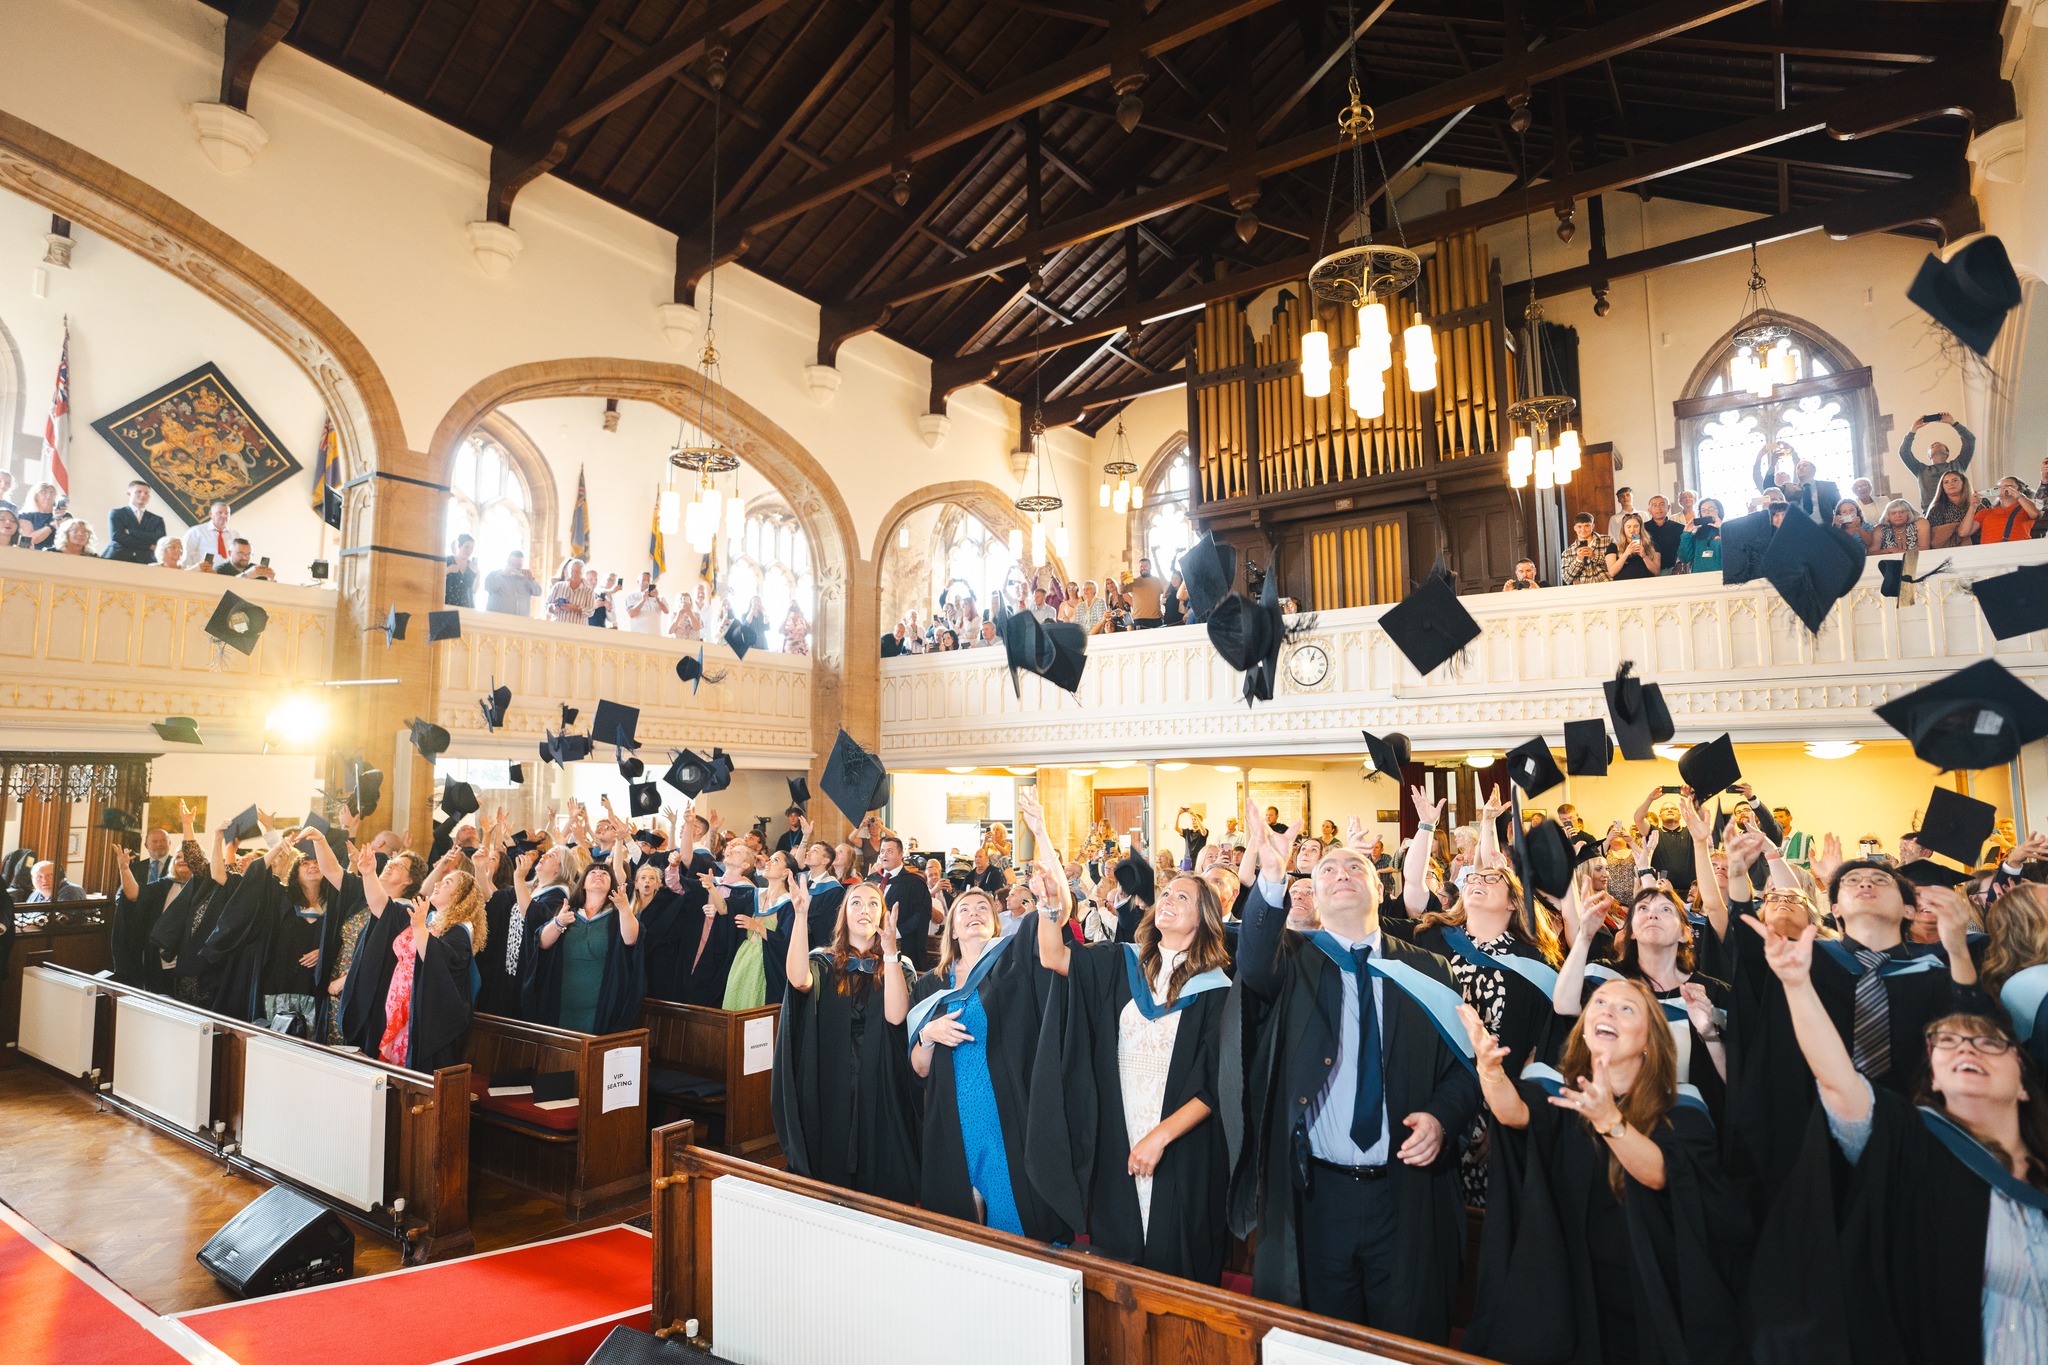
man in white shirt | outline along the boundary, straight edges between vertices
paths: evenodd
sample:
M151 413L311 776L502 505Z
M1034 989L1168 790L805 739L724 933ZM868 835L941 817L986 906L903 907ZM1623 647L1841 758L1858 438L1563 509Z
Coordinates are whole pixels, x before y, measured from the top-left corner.
M1048 604L1046 589L1035 587L1032 591L1032 604L1028 609L1031 614L1042 622L1049 622L1057 619L1057 610Z
M1616 490L1615 495L1617 510L1610 518L1608 533L1609 538L1620 544L1620 529L1624 518L1635 513L1632 488L1623 487Z
M638 590L625 598L625 629L633 633L656 635L661 632L663 621L668 611L668 605L660 593L651 572L642 572Z
M186 531L184 538L183 564L188 570L212 569L232 558L237 532L228 524L232 506L225 500L216 500L209 505L209 520Z

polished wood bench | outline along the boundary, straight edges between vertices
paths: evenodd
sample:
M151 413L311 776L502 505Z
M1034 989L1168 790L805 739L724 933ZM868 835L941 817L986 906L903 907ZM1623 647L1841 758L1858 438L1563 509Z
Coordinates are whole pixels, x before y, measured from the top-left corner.
M683 1117L696 1121L703 1144L742 1159L773 1165L783 1164L772 1115L770 1088L775 1029L779 1026L779 1005L733 1012L648 998L641 1017L650 1037L650 1112L657 1123ZM755 1042L754 1056L748 1057L749 1035Z
M465 1053L472 1070L472 1162L476 1168L564 1203L572 1220L612 1204L630 1202L643 1196L649 1157L647 1135L648 1032L645 1028L604 1035L585 1034L486 1014L475 1015ZM563 1109L537 1110L530 1096L492 1098L486 1092L492 1075L527 1070L539 1073L568 1072L575 1076L577 1104ZM605 1109L606 1057L620 1050L635 1051L626 1068L632 1084L618 1093L625 1101Z

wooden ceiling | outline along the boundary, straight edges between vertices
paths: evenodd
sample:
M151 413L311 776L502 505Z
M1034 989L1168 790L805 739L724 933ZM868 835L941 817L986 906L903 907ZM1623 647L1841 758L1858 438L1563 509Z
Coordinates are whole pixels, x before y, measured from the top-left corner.
M255 63L277 38L493 145L489 215L517 224L519 187L547 172L678 234L678 297L689 299L711 260L714 159L718 206L716 252L825 305L819 358L830 362L844 338L875 329L934 358L934 398L976 381L1091 429L1185 359L1200 302L1303 272L1324 237L1349 34L1356 32L1364 97L1379 113L1371 179L1426 165L1480 169L1515 177L1501 198L1408 223L1410 239L1519 218L1527 174L1544 231L1558 203L1621 190L1746 211L1938 236L1959 227L1956 186L1969 130L2014 116L1997 64L2000 0L1652 0L880 0L212 0L231 16L222 97L241 104ZM1141 102L1132 132L1115 117L1121 93Z

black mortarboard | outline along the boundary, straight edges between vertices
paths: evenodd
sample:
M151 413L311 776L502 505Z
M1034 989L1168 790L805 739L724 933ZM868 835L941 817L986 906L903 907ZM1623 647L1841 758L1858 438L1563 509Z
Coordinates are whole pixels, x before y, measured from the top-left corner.
M800 813L805 812L811 796L806 776L797 776L786 779L790 801L790 808Z
M636 733L639 709L600 698L588 735L593 744L608 744L630 749L638 747Z
M139 826L136 816L130 812L116 807L108 807L102 811L98 824L98 828L122 834L137 832Z
M523 785L525 778L524 769L522 763L510 763L508 767L508 774L510 782L515 785Z
M1724 734L1710 742L1693 746L1677 761L1681 780L1691 789L1693 802L1700 806L1741 781L1741 771L1734 752L1730 735Z
M1564 774L1558 767L1546 740L1539 737L1529 740L1507 752L1504 760L1510 780L1520 789L1524 797L1533 798L1563 782Z
M445 780L440 805L445 815L455 820L479 810L479 803L473 788L467 783L449 777Z
M533 1092L532 1103L555 1102L577 1098L577 1077L575 1072L568 1070L535 1074L532 1079Z
M645 764L637 756L619 748L615 753L618 771L629 780L638 780L645 773Z
M1003 622L1000 631L1015 693L1020 696L1019 669L1040 675L1070 694L1076 691L1086 666L1086 634L1078 624L1062 622L1042 622L1028 610L1009 613Z
M1572 776L1606 776L1614 757L1614 746L1604 721L1596 718L1566 722L1564 728L1567 773Z
M450 743L450 735L446 729L422 718L413 718L407 722L411 740L416 750L422 757L431 759L446 751Z
M207 635L245 655L250 655L267 624L267 611L229 591L224 593L204 628Z
M261 832L261 825L256 806L252 805L232 818L226 825L224 832L227 838L236 841L258 837Z
M857 825L886 800L881 792L888 773L880 758L866 750L842 728L838 734L821 778L821 787L824 793L845 816L850 823Z
M635 817L649 816L658 814L663 806L658 785L651 783L631 783L628 788L629 803L631 815Z
M344 791L351 809L359 818L374 814L380 802L383 772L366 766L359 757L352 757L344 762Z
M1972 877L1972 872L1952 869L1923 857L1898 867L1896 871L1915 886L1932 886L1952 888Z
M197 745L202 744L194 718L182 716L167 717L163 722L152 722L152 728L159 737L169 742L184 743Z
M1876 714L1909 740L1917 756L1942 770L1978 770L2011 762L2022 746L2048 735L2048 700L1994 660L1985 659L1876 708Z
M2022 566L2010 572L1979 579L1969 586L1995 639L2002 641L2048 627L2048 562Z
M1463 606L1447 578L1433 573L1405 598L1382 616L1380 626L1412 666L1423 676L1428 676L1481 634L1481 627Z
M1210 533L1206 533L1181 556L1180 567L1187 596L1188 620L1198 623L1205 622L1212 611L1232 589L1237 574L1237 556L1234 547L1216 541Z
M459 611L451 609L430 611L427 616L428 634L428 642L432 643L461 638L461 623Z
M736 657L743 660L752 644L748 631L742 622L735 620L729 623L722 637L725 644L732 650Z
M1622 661L1615 678L1603 684L1610 720L1616 740L1624 756L1631 761L1645 761L1653 758L1653 745L1670 741L1676 730L1657 684L1645 682L1634 676L1632 661Z
M1720 538L1724 583L1734 586L1763 576L1764 557L1778 530L1768 508L1729 519L1722 524Z
M560 765L589 758L594 746L588 736L549 733L539 746L541 760Z
M1520 876L1526 892L1539 891L1551 897L1561 897L1570 889L1571 875L1576 862L1573 851L1557 821L1546 819L1525 830L1518 821L1515 833L1515 845Z
M702 644L695 655L685 655L678 659L675 669L678 679L690 684L693 695L697 692L700 682L707 682L715 685L724 682L725 672L707 673L704 667L705 652Z
M381 626L372 626L371 630L381 629L386 635L388 649L394 641L404 641L410 618L410 613L401 612L395 605L388 609L387 618Z
M1987 356L2008 314L2023 301L2020 284L2002 241L1996 236L1983 236L1970 243L1945 262L1930 252L1905 294L1909 300L1981 357Z
M504 686L495 686L490 693L479 702L488 731L493 731L504 723L506 715L512 700L512 694L509 688Z
M577 708L565 704L560 707L561 727L565 731L574 724L580 713Z
M720 748L714 747L712 754L707 762L709 776L704 789L708 794L728 789L731 785L731 780L734 766L730 757Z
M705 783L710 774L709 764L692 751L687 750L675 755L670 766L663 776L663 780L693 800L702 794Z
M1915 840L1925 849L1947 857L1967 868L1976 868L1996 823L1997 810L1994 805L1944 787L1936 787L1931 793Z
M1402 780L1402 774L1411 757L1410 741L1406 735L1398 732L1391 732L1384 736L1377 736L1368 731L1362 731L1363 737L1373 764L1375 774L1392 778L1398 783Z
M633 836L633 841L648 849L657 847L664 842L664 837L657 829L637 830ZM659 812L659 787L649 783L646 790L655 793L653 800L655 804L646 813L651 815Z
M339 858L345 851L345 840L337 836L337 832L332 824L317 811L310 811L301 823L302 829L311 834L323 838Z
M1134 851L1115 864L1113 874L1122 895L1139 900L1149 907L1155 899L1156 875L1150 862Z
M1787 517L1763 555L1762 573L1811 633L1818 633L1835 604L1852 590L1861 574L1867 553L1862 541L1835 526L1821 524L1803 515Z

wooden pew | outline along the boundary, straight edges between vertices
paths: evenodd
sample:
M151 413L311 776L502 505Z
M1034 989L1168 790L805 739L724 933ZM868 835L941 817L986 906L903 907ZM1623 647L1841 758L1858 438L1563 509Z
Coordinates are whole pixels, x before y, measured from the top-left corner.
M607 1205L635 1201L643 1190L648 1160L647 1129L648 1031L644 1028L606 1035L591 1035L480 1013L474 1018L467 1048L473 1096L472 1159L476 1167L531 1190L563 1201L572 1220ZM541 1073L569 1071L576 1076L578 1104L562 1110L535 1111L528 1096L493 1100L484 1093L493 1074L526 1069ZM605 1057L618 1049L635 1049L637 1080L631 1101L607 1112L603 1109Z
M762 1164L782 1164L771 1109L770 1086L774 1036L779 1005L736 1012L649 999L643 1003L642 1022L648 1030L651 1065L650 1113L657 1123L672 1118L696 1119L702 1145ZM766 1052L757 1049L752 1074L748 1074L747 1039L750 1023L758 1040L766 1030Z
M687 1121L654 1132L652 1218L654 1269L653 1317L660 1337L677 1336L692 1318L704 1343L713 1336L712 1185L718 1179L740 1179L796 1193L873 1215L1081 1272L1086 1359L1093 1365L1145 1365L1168 1360L1185 1365L1258 1365L1263 1337L1279 1328L1412 1365L1486 1365L1476 1357L1069 1249L1063 1249L749 1163L691 1144L694 1125Z
M282 1035L160 995L61 966L46 952L36 952L31 963L89 981L97 996L92 1071L84 1077L65 1077L98 1093L102 1101L271 1183L288 1185L334 1208L373 1233L390 1239L396 1219L388 1205L404 1200L403 1235L408 1261L425 1261L470 1254L475 1248L468 1207L470 1069L466 1063L427 1074L396 1067L380 1060ZM367 1212L332 1198L288 1174L273 1169L239 1151L244 1135L244 1078L250 1044L258 1039L383 1075L393 1091L387 1110L384 1153L386 1202ZM213 1028L212 1084L207 1126L222 1125L217 1143L212 1133L189 1131L133 1108L112 1096L118 999L129 997L177 1010Z

